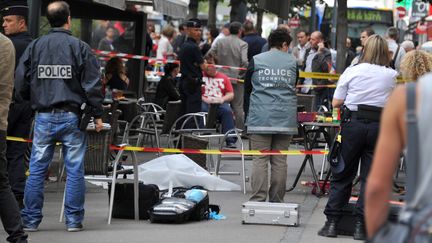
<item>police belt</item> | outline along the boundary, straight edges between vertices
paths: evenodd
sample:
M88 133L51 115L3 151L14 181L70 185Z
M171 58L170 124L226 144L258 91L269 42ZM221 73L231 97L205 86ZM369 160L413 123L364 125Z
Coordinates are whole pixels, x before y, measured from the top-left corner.
M350 114L350 119L357 120L365 120L375 122L379 122L381 117L381 110L363 110L359 109L359 111L351 111Z
M36 110L40 113L55 113L68 112L72 112L78 115L80 115L80 109L77 107L70 105L60 105L62 106L57 106L45 108L40 109Z

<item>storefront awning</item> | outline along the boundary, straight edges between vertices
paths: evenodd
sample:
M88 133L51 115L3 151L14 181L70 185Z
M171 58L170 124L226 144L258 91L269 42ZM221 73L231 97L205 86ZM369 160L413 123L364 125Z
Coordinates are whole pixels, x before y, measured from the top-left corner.
M163 14L176 18L186 18L188 9L188 4L186 1L174 0L154 0L154 10Z
M94 2L110 6L114 8L121 9L121 10L125 10L126 6L125 0L93 0Z

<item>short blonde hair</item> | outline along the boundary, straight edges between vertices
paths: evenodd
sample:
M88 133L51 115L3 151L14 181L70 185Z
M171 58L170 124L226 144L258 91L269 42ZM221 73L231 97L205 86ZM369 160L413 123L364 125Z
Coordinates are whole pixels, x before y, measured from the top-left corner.
M420 77L425 74L432 71L432 55L424 51L419 50L415 50L409 52L405 54L401 61L400 68L401 73L404 79L408 81L416 81Z
M169 39L170 39L174 36L175 32L175 29L169 24L165 26L162 31L162 34Z
M389 50L387 42L384 38L376 34L369 36L366 42L363 50L363 54L360 60L360 63L367 63L374 64L382 66L389 66L391 59Z

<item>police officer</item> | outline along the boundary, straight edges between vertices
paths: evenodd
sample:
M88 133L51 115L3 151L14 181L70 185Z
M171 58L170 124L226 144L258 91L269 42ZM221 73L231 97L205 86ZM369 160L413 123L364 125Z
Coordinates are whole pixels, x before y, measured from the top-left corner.
M15 48L16 53L15 58L15 69L22 54L32 40L27 28L28 12L27 0L14 1L5 1L4 6L1 7L0 13L3 17L3 28L6 35L12 42ZM17 201L21 209L23 206L23 197L26 178L25 174L26 168L25 163L26 161L25 154L27 147L27 143L8 141L6 155L8 163L8 167L9 181L13 192ZM28 101L17 102L12 96L12 101L9 109L8 120L8 127L7 134L11 136L27 138L29 135L33 118L33 112Z
M180 93L182 97L183 111L185 113L201 112L201 95L202 75L202 71L204 68L204 60L200 50L198 44L201 39L201 22L197 19L191 19L186 23L187 31L187 41L182 45L179 53L179 57L181 64L181 69L182 77L180 81Z
M27 236L24 232L23 229L18 205L15 199L12 191L9 185L7 170L7 163L5 155L6 149L7 115L12 94L15 53L12 42L0 32L0 115L0 217L2 221L4 229L8 235L7 242L18 242L22 243L27 242Z
M87 143L87 134L79 129L80 106L85 103L91 107L94 115L96 131L100 131L103 125L101 120L103 95L98 63L87 44L72 36L70 29L71 21L69 6L65 1L56 1L48 5L46 15L52 29L48 34L37 39L30 44L21 58L15 74L17 99L31 100L32 109L36 110L33 145L30 161L30 174L27 180L24 197L25 207L22 211L24 230L31 231L36 231L42 219L43 194L44 180L48 167L52 160L56 142L62 142L67 175L65 198L65 207L66 227L69 232L79 231L83 229L85 185L83 160Z
M360 176L360 191L354 212L355 218L353 237L356 240L366 240L366 235L364 221L364 190L371 165L379 130L381 112L396 83L397 72L388 67L391 60L391 55L386 40L378 35L371 35L365 43L364 50L358 65L347 68L339 79L332 103L333 108L342 107L343 111L341 127L341 134L342 138L339 162L340 166L332 167L332 177L330 185L329 198L324 213L327 217L327 221L324 226L317 234L328 237L338 237L338 225L342 215L342 209L348 202L351 195L353 180L357 173L361 159Z

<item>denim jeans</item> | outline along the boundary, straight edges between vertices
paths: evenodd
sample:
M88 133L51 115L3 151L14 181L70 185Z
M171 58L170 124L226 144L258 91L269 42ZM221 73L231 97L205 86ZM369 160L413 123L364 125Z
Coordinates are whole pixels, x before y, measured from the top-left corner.
M65 210L66 226L71 227L79 225L82 221L84 217L84 200L85 192L84 169L83 161L87 143L87 138L86 133L79 130L78 125L78 119L77 115L71 112L61 112L53 113L40 113L36 114L32 152L30 160L30 174L27 180L24 197L24 201L25 207L22 211L23 222L25 226L30 227L37 228L43 218L42 209L44 197L43 193L44 183L48 168L52 160L56 144L56 142L61 142L64 156L64 161L67 175L65 201Z
M228 103L224 103L219 105L218 104L217 115L217 119L221 122L222 126L222 131L224 134L228 131L234 128L235 128L233 116L233 112L231 108ZM208 112L209 108L209 104L202 102L201 111L206 112ZM235 143L237 140L237 138L231 137L226 139L227 143Z
M5 155L6 151L6 132L0 130L0 216L3 226L8 235L7 242L17 242L22 243L27 242L27 235L24 233L21 221L18 205L12 192L9 183L7 171L7 163Z

